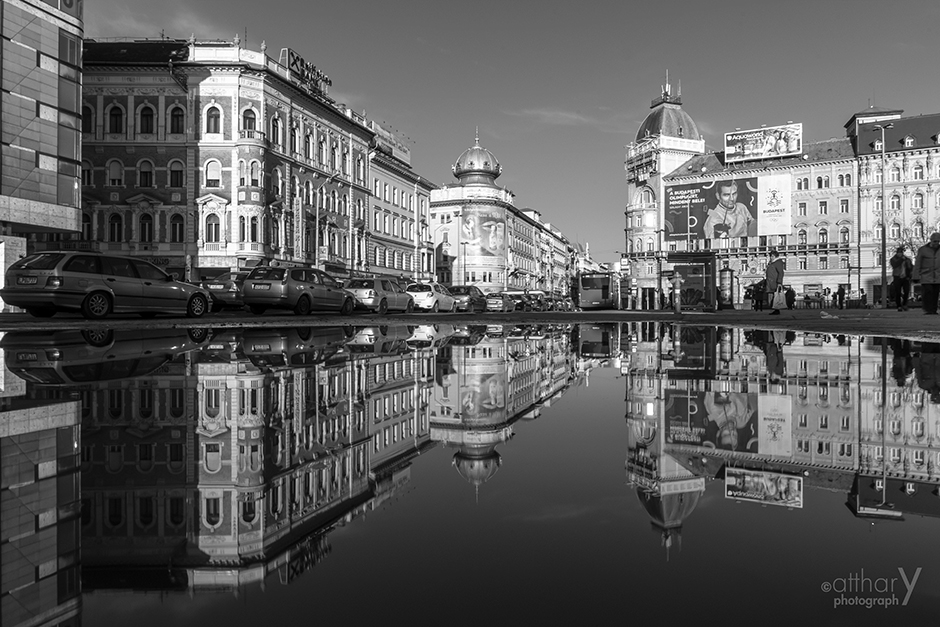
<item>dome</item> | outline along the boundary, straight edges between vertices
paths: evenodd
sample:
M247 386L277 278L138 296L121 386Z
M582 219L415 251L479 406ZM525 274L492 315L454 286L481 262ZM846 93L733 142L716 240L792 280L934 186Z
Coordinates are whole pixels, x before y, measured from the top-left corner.
M698 140L701 136L696 124L688 114L682 109L680 105L662 101L651 110L639 128L636 135L636 142L643 141L647 136L660 135Z
M462 180L474 178L481 179L481 182L493 182L501 173L501 167L495 156L488 150L480 146L478 134L474 145L463 152L452 167L454 176Z
M468 447L463 448L454 455L453 464L460 475L467 481L473 485L480 486L495 475L501 463L501 458L494 445L481 448L472 449Z

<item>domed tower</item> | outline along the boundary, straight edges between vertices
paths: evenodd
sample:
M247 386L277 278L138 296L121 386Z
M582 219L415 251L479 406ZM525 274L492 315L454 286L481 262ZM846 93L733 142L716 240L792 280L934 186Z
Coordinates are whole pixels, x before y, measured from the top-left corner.
M622 270L633 277L642 277L631 281L630 289L626 290L626 309L659 309L662 301L659 295L663 292L662 269L658 267L655 276L639 270L648 262L648 251L654 251L659 259L666 247L664 229L664 186L662 177L673 172L692 157L705 153L705 141L692 117L682 109L681 86L674 94L667 73L660 96L652 101L649 112L637 131L634 143L628 145L625 162L628 191L625 213L625 240Z
M463 152L452 167L452 172L462 185L483 185L496 186L495 179L501 175L501 166L493 153L481 146L479 140L479 134L477 130L474 145Z

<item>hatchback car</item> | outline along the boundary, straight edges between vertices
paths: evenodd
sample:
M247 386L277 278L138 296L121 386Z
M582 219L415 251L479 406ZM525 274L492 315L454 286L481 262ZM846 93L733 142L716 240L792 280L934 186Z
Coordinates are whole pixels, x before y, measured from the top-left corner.
M244 271L237 271L224 273L216 277L204 280L200 284L202 288L207 290L212 298L212 311L220 311L227 307L236 307L241 308L244 304L242 300L242 285L250 272Z
M507 294L500 292L487 294L486 299L486 303L487 311L500 312L510 312L515 310L515 301Z
M351 314L355 306L355 296L343 288L342 284L328 274L320 270L307 268L265 267L255 267L243 283L242 300L252 313L261 314L271 308L292 310L299 315L305 315L314 310L327 310L338 311L345 315Z
M403 290L397 282L387 278L377 277L373 278L357 278L347 280L344 285L345 289L353 294L356 299L356 308L366 309L376 313L383 314L393 310L409 313L414 310L414 298Z
M476 286L452 286L447 289L454 297L456 301L457 311L480 312L486 312L486 298L482 291Z
M138 259L75 251L51 251L30 255L12 263L5 275L5 288L0 291L0 298L10 305L23 308L35 317L50 317L61 311L80 311L87 319L102 319L113 313L137 313L145 317L159 314L184 314L190 317L201 317L209 309L210 299L209 293L200 287L180 281L150 263Z
M414 306L418 309L428 310L432 312L445 311L451 312L456 311L456 301L447 288L437 283L414 283L407 286L406 290L414 299Z

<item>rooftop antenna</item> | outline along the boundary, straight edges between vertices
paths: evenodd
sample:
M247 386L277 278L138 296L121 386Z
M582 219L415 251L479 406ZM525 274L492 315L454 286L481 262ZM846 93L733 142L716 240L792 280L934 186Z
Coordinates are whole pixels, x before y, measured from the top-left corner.
M476 126L475 135L475 141L476 145L479 145L479 128L480 127Z

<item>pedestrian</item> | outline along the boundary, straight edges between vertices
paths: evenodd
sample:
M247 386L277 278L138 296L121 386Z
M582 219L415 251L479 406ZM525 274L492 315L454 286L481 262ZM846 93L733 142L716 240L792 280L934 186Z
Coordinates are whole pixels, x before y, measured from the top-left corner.
M776 299L778 288L782 288L785 268L783 259L779 255L778 251L772 250L770 253L770 262L765 271L766 289L772 310L770 315L779 315L781 303ZM940 233L937 238L940 239Z
M898 311L908 311L907 302L910 296L911 280L913 268L913 264L909 257L905 254L905 246L902 245L897 248L895 254L890 261L892 269L893 280L892 287L897 305Z
M764 307L764 303L766 298L766 281L762 280L756 284L754 288L754 309L758 311L762 311Z
M940 232L931 233L929 241L918 250L912 274L912 280L921 282L924 314L936 315L938 310L938 297L940 297Z
M846 292L844 284L840 284L838 288L836 293L837 307L840 309L844 309Z
M785 293L785 297L788 310L793 310L795 305L796 297L796 293L792 286L788 286Z
M860 288L860 295L861 307L863 308L867 308L867 295L864 289L865 288Z

